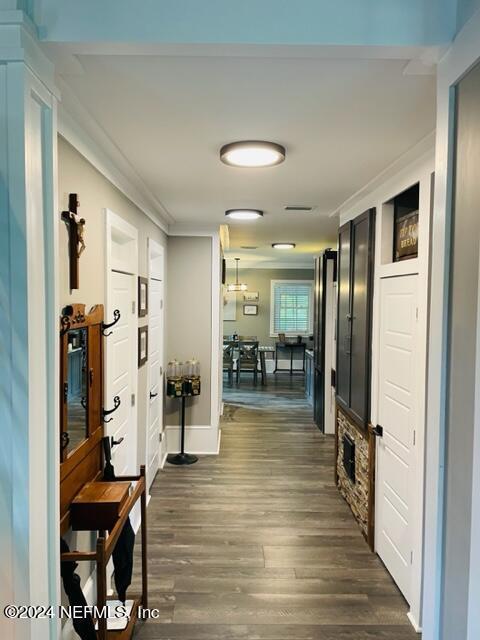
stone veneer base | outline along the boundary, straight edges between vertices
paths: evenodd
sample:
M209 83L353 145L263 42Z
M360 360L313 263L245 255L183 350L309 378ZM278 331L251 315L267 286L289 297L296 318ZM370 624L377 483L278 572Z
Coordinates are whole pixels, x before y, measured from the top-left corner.
M337 459L336 464L338 488L351 509L365 537L369 541L370 478L369 441L368 433L362 434L347 415L343 412L341 408L337 407ZM351 437L355 444L355 484L346 474L343 464L343 437L346 432Z

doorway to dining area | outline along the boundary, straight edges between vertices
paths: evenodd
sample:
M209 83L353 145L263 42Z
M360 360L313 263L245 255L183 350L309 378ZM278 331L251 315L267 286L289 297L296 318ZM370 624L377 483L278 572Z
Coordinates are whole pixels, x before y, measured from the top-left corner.
M243 394L247 394L249 402L261 402L260 394L265 398L270 388L296 391L303 397L307 406L311 408L313 417L313 365L314 265L309 263L296 265L263 267L252 266L248 258L244 261L248 266L240 269L238 278L233 268L234 260L230 257L226 257L226 290L224 296L223 331L223 392L224 402L239 401ZM240 284L247 289L236 291L233 285ZM243 262L236 260L237 266Z

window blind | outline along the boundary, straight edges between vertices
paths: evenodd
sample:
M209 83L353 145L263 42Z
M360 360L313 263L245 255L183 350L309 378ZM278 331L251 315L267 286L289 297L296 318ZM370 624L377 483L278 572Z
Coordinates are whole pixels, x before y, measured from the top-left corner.
M271 330L273 334L283 333L302 334L310 333L312 330L312 283L308 281L303 282L289 281L276 282L272 282Z

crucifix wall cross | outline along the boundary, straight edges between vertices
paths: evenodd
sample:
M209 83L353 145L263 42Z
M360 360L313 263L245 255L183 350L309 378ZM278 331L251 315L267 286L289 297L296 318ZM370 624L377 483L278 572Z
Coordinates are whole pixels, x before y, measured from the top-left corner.
M69 199L68 211L63 211L61 215L62 220L66 223L68 231L69 241L69 256L70 288L71 290L79 288L79 269L78 265L80 256L85 248L85 244L83 236L84 233L85 219L79 217L77 211L80 204L78 199L77 194L71 193Z

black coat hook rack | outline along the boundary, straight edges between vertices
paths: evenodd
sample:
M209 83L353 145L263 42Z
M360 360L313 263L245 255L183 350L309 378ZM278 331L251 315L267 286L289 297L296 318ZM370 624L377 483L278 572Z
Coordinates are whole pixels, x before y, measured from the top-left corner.
M112 334L112 331L105 333L105 330L110 328L117 324L120 319L121 315L120 311L117 308L113 313L114 321L108 324L102 323L102 334L106 337L107 337Z
M114 408L109 410L102 409L102 418L104 423L108 423L112 421L114 419L112 418L106 419L106 415L107 416L113 413L117 410L121 403L120 397L115 395L114 400Z

